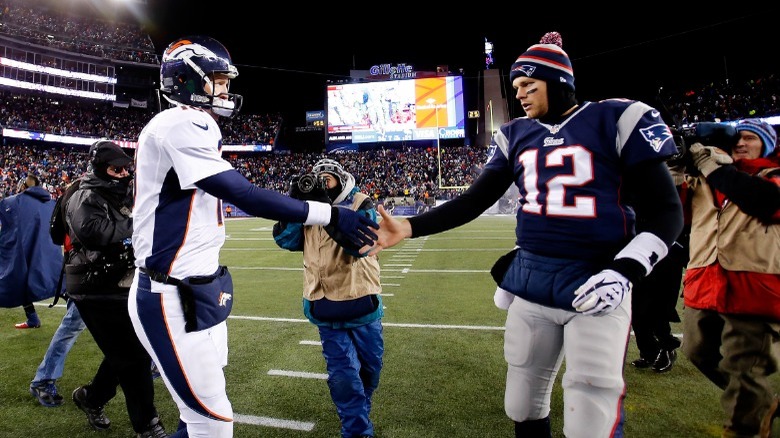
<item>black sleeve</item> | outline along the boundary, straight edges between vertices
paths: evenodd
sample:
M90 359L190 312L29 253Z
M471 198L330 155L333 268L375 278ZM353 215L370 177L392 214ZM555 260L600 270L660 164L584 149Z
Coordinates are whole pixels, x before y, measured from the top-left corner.
M772 217L780 208L780 187L764 177L751 175L745 172L739 171L734 165L725 165L710 173L707 179L708 184L723 194L746 214L757 218L764 222L770 222ZM776 171L771 174L780 175L780 171Z
M120 242L124 239L132 236L132 218L126 217L119 219L110 216L108 202L95 191L86 189L80 191L75 203L68 202L68 224L72 234L80 244L89 250L100 251L112 244Z
M643 162L631 168L626 174L626 186L631 196L633 206L637 216L637 232L650 232L659 238L670 247L683 230L683 213L680 197L667 166L663 161Z
M452 229L467 223L475 219L503 196L512 183L513 175L509 169L502 171L485 169L468 189L457 197L425 213L409 218L412 231L412 237L418 237L437 233Z
M197 187L216 197L231 203L250 215L278 221L304 223L308 216L308 204L277 192L255 186L244 177L237 170L231 169L203 179L195 183Z

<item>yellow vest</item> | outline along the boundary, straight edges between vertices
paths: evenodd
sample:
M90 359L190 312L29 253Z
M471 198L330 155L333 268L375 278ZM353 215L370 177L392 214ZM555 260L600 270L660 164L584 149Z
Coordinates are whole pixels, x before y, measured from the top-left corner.
M304 226L304 246L303 251L304 273L304 280L303 297L311 302L325 297L329 300L336 301L343 301L356 299L368 295L381 293L380 276L380 268L377 256L355 257L350 255L328 235L322 225ZM361 193L356 193L351 207L355 211L368 196Z

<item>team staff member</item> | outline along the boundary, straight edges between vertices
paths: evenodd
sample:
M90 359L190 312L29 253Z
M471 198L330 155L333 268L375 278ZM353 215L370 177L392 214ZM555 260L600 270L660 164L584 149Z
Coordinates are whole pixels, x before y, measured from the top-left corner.
M179 39L170 44L163 53L161 65L161 95L172 107L158 113L141 132L136 157L136 182L133 241L138 272L131 288L130 311L137 334L158 366L165 383L179 409L181 424L175 436L220 438L233 436L233 411L226 392L223 368L227 363L227 328L224 320L204 330L189 331L176 286L166 283L192 276L209 276L219 270L219 252L225 240L222 200L226 200L249 215L310 225L331 225L342 233L343 241L359 246L374 245L376 222L351 210L337 209L328 203L296 200L273 191L259 188L251 184L221 156L221 134L216 117L231 117L239 111L243 97L229 92L230 81L239 74L227 50L221 43L209 37L194 36Z
M740 139L729 153L713 147L694 144L690 149L697 170L687 175L692 223L690 242L690 260L684 279L683 352L705 376L723 390L721 404L727 416L722 437L770 437L772 419L777 410L778 400L768 378L778 371L780 346L780 157L775 152L777 135L773 127L760 119L745 119L735 125Z
M103 360L91 382L75 389L72 395L73 401L86 415L91 426L97 430L109 429L111 422L105 415L105 406L116 394L117 386L121 386L133 429L142 437L166 437L154 403L154 388L149 365L151 359L136 335L131 322L127 304L130 282L134 269L131 246L128 241L132 232L130 185L132 179L128 167L133 161L118 145L110 141L97 141L90 149L90 170L82 177L79 187L67 202L66 224L73 248L65 266L66 289L70 298L74 301L80 315L104 356Z
M404 238L424 236L452 229L476 218L500 198L514 181L519 189L521 207L517 211L516 243L519 248L503 259L502 268L493 270L500 287L495 298L499 307L508 308L504 346L508 367L505 397L505 412L515 423L516 437L550 437L550 395L565 353L566 373L563 377L564 403L564 435L571 438L623 436L624 358L630 331L632 284L650 272L682 230L683 220L680 200L664 159L677 152L672 136L656 110L641 102L622 99L578 103L574 94L574 75L568 55L563 51L559 33L546 33L540 44L533 45L513 63L509 77L527 116L506 122L493 137L491 157L474 184L460 196L427 213L401 221L392 218L379 206L382 217L377 251L396 244ZM642 217L644 232L635 235L636 216Z
M19 193L0 200L0 307L14 308L22 305L27 317L27 321L14 325L18 329L39 328L41 324L33 303L54 296L57 291L57 282L62 263L63 256L61 248L53 243L48 233L49 221L55 202L48 191L40 186L40 181L35 175L29 175L19 182Z
M380 270L378 258L340 247L322 226L305 226L300 223L276 223L273 230L275 241L282 248L292 251L303 251L304 266L303 311L310 322L317 325L328 372L328 386L340 420L342 438L366 438L374 436L374 425L370 418L373 394L378 387L383 363L384 344L382 323L383 309L381 297ZM327 186L318 190L323 198L334 205L359 211L374 220L378 215L369 196L359 192L352 174L346 172L340 163L331 159L322 159L313 166L312 173L324 179ZM295 182L290 195L296 198Z

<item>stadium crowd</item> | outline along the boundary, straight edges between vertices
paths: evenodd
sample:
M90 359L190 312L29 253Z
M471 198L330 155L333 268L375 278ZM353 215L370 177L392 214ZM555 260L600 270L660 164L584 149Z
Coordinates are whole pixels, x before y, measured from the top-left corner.
M118 21L110 22L82 15L64 15L58 11L51 11L43 5L35 5L28 1L2 0L0 4L0 33L16 39L43 46L57 48L65 51L119 60L150 64L160 64L151 39L137 24Z

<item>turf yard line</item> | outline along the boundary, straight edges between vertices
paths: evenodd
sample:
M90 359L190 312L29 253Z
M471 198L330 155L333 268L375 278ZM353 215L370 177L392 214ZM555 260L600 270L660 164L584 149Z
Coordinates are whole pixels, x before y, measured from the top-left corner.
M240 414L235 413L233 418L234 422L254 425L293 430L305 431L309 432L313 430L315 423L290 420L279 419L268 417L264 417Z
M380 295L384 297L386 296L388 297L392 297L396 295L392 293L381 293Z
M272 369L267 372L267 374L273 376L292 377L312 379L327 380L328 375L324 373L318 373L304 372L284 370L278 370Z
M381 286L398 287L400 287L400 284L390 283L381 283Z
M322 345L321 341L302 340L302 341L299 342L300 345L313 345L320 346Z

